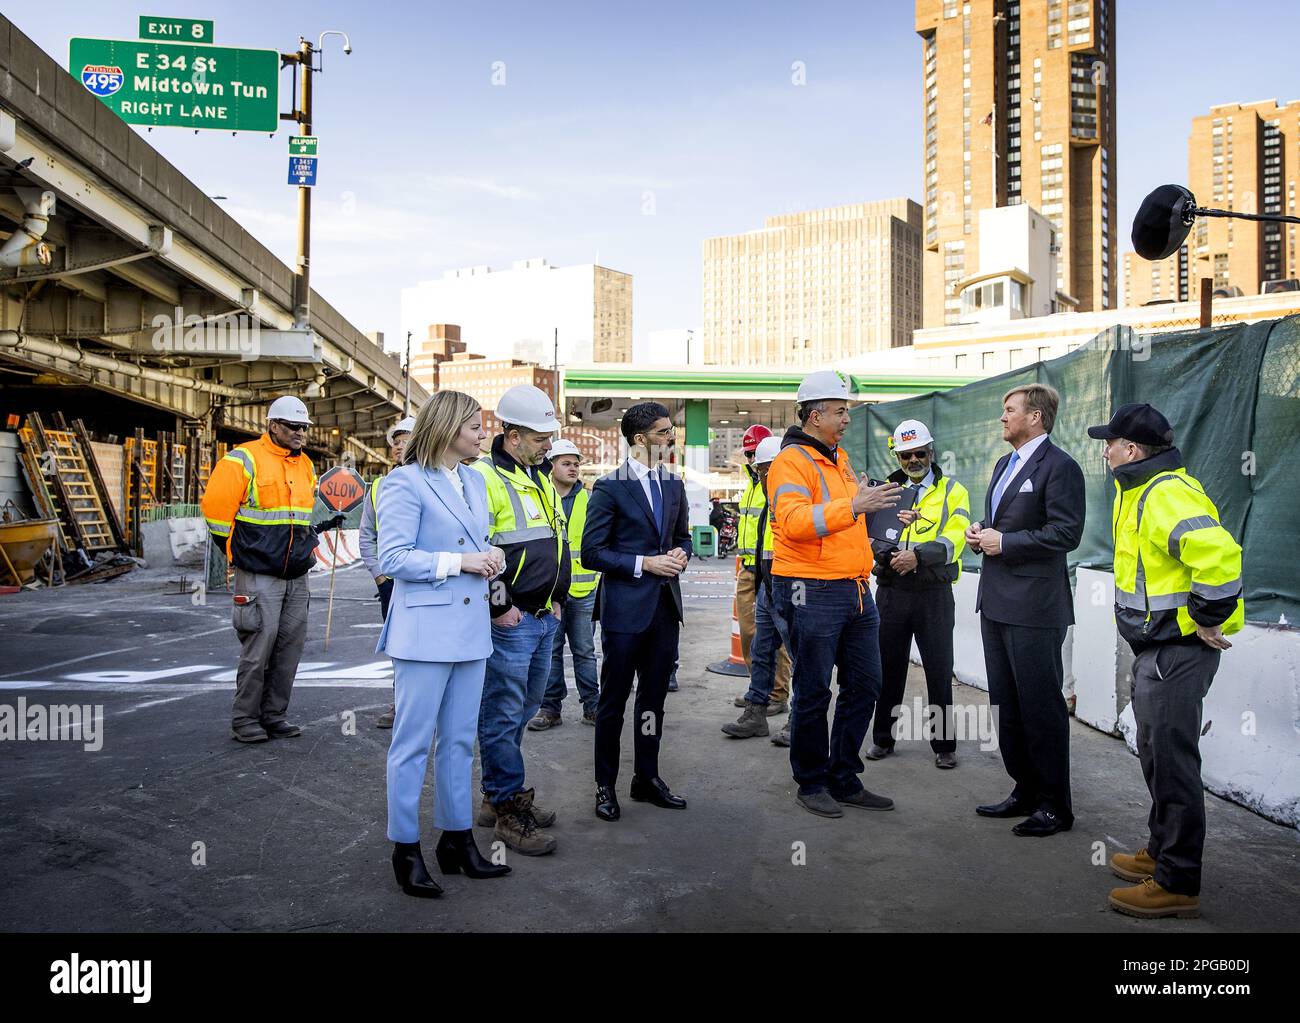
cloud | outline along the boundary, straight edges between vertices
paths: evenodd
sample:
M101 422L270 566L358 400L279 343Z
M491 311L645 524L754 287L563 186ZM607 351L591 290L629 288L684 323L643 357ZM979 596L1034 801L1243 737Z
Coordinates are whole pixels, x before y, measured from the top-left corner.
M535 193L516 185L504 185L491 178L480 177L442 175L440 176L426 176L425 183L434 190L478 192L510 200L533 200L539 198Z

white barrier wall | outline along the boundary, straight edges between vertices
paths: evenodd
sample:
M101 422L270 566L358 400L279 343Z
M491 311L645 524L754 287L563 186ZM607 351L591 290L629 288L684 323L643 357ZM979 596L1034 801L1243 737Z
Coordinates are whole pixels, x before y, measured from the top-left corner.
M1204 782L1211 791L1285 825L1300 828L1300 632L1249 625L1231 640L1204 706L1204 721L1210 728L1200 741ZM1083 568L1077 571L1074 626L1065 644L1066 692L1073 680L1077 719L1097 729L1123 737L1135 753L1130 699L1132 652L1116 631L1113 613L1113 575ZM955 676L960 681L987 691L979 618L974 609L979 576L965 573L956 585ZM913 660L920 663L914 646Z

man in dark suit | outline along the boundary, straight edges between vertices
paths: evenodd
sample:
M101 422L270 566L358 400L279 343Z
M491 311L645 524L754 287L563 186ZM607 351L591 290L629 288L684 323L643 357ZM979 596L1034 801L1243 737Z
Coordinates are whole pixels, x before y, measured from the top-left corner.
M606 821L617 821L622 814L615 794L625 707L636 675L632 799L667 808L684 809L687 801L673 794L657 772L666 694L677 657L683 606L678 577L686 568L691 552L687 498L682 480L663 468L675 446L675 432L668 408L656 402L642 402L624 412L620 427L631 454L614 472L596 481L590 497L581 546L583 564L602 574L592 618L601 621L603 654L595 730L596 815Z
M1081 543L1085 512L1085 483L1079 464L1049 440L1061 398L1049 385L1031 384L1012 389L1003 397L1002 437L1015 449L997 462L986 498L984 521L972 524L965 535L970 547L983 555L977 600L991 704L997 707L999 742L1004 764L1016 787L1001 803L976 807L979 815L998 818L1026 817L1011 830L1019 836L1042 837L1071 828L1073 819L1069 780L1069 720L1063 692L1062 646L1068 626L1073 623L1073 598L1065 556Z

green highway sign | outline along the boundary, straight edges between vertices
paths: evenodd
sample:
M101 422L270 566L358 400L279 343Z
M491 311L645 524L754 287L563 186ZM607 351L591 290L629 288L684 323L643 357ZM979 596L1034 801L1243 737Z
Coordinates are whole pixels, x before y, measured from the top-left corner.
M139 16L139 35L141 39L210 44L214 42L214 22L209 20Z
M305 135L290 135L288 139L289 155L293 157L318 157L318 137Z
M127 123L215 130L273 132L279 130L279 51L267 49L241 49L200 44L73 38L70 43L69 72Z

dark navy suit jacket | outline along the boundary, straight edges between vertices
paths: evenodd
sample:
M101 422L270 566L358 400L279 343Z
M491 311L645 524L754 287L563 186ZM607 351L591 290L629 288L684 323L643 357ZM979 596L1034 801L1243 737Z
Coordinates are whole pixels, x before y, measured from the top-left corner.
M638 633L650 627L664 586L669 588L680 621L684 614L679 579L657 576L643 569L640 579L635 577L636 556L664 555L674 547L682 549L689 558L692 552L688 505L683 481L670 473L662 473L663 527L657 532L654 517L642 483L623 466L596 481L589 499L581 546L582 564L601 573L593 615L607 631Z
M995 516L991 511L992 495L1011 457L1010 451L997 463L986 496L982 525L1003 532L1001 555L983 556L976 608L992 621L1013 625L1062 628L1074 623L1073 604L1066 555L1080 545L1085 520L1086 488L1082 471L1076 462L1048 438L1041 443L1004 491Z

